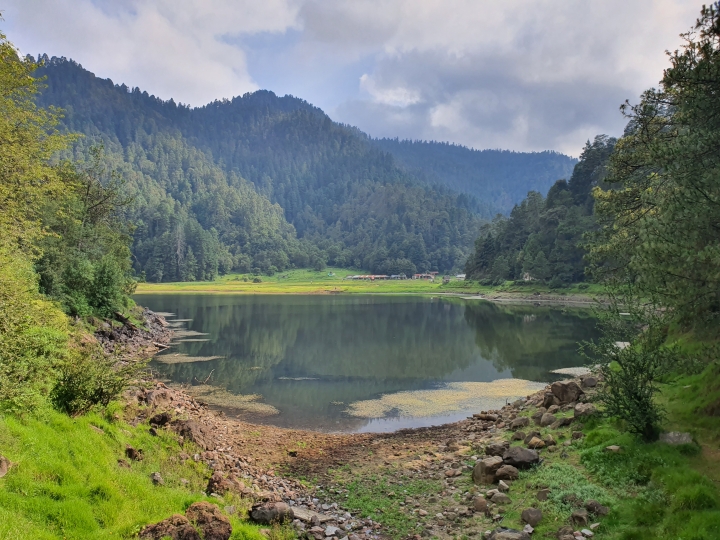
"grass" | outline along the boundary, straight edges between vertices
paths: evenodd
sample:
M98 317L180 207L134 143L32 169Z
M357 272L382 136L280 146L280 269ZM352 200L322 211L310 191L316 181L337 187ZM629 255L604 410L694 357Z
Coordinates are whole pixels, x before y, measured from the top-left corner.
M112 414L95 413L75 419L51 410L44 410L39 417L0 416L0 452L14 464L7 475L0 480L0 540L26 540L134 538L144 525L162 520L175 513L182 513L193 501L208 500L222 506L229 504L243 505L239 500L220 501L206 497L203 492L210 474L205 466L192 460L181 463L176 456L181 450L175 437L160 429L157 437L150 436L147 425L131 426L115 419ZM261 540L259 529L233 514L233 539ZM145 460L131 463L130 469L119 466L118 459L125 458L124 451L127 444L143 449ZM149 475L159 471L165 482L164 486L153 486ZM187 447L188 454L195 450Z
M254 276L247 274L234 274L223 276L211 282L143 283L139 284L136 292L140 294L153 293L217 293L240 294L331 294L335 293L364 294L430 294L437 293L473 294L502 293L531 294L536 292L557 295L591 295L603 292L598 285L576 284L565 289L551 290L546 286L538 284L516 284L511 282L495 287L481 285L476 282L458 280L453 277L449 283L443 285L441 276L432 281L420 280L357 281L344 279L348 275L367 274L362 270L329 268L322 271L299 269L278 273L272 276L261 276L262 283L253 283Z

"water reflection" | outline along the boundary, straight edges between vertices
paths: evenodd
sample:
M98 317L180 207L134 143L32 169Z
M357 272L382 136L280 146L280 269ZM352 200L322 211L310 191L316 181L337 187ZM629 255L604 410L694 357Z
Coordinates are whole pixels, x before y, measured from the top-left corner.
M165 355L187 355L191 357L222 357L211 361L167 364L155 361L154 366L172 381L193 384L206 381L237 394L262 394L264 401L280 410L280 415L253 419L284 426L339 430L385 429L378 421L349 417L343 412L350 403L400 391L433 389L447 382L486 382L510 377L541 381L553 380L550 370L579 365L576 342L596 336L595 321L585 312L533 307L499 306L482 301L441 298L360 296L278 296L178 295L138 295L137 302L154 310L174 313L178 319L188 319L186 329L208 335L178 341ZM403 426L437 424L437 418L402 419ZM447 412L452 418L461 413Z

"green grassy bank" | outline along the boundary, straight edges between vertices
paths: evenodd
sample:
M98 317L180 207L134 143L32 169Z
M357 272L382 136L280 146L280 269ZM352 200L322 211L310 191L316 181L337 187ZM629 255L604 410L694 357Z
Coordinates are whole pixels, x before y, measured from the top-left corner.
M522 294L584 295L588 297L603 292L600 286L589 284L575 284L567 288L553 289L541 284L517 284L511 281L499 286L484 286L472 281L462 281L452 277L449 283L444 283L441 275L433 281L425 280L384 280L373 281L344 279L350 275L366 274L366 271L335 268L328 268L322 271L298 269L267 276L256 276L248 274L230 274L211 281L164 283L142 283L138 285L137 293L187 293L268 294L331 294L335 293L364 294L436 294L440 293L479 294L499 293Z
M45 410L35 416L0 415L0 453L13 463L7 475L0 479L0 540L112 539L134 538L144 525L162 520L175 513L183 513L194 501L207 500L221 506L232 504L241 509L243 504L237 500L220 501L206 497L203 492L210 474L205 465L189 460L182 462L177 457L182 450L192 455L197 449L188 444L181 449L175 436L159 429L157 437L150 435L147 424L134 427L114 418L120 407L114 404L105 411L75 418L50 410ZM261 540L259 529L234 515L230 517L233 527L233 539ZM126 444L143 450L143 461L131 461L125 457ZM150 478L153 472L160 472L165 485L154 485ZM129 466L118 463L122 458Z

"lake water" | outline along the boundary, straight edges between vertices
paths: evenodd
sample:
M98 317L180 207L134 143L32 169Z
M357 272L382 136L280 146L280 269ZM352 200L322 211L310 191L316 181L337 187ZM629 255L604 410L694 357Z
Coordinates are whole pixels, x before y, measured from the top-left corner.
M550 372L556 369L583 365L577 350L579 341L597 337L596 322L588 311L554 308L497 305L479 300L404 296L178 295L136 295L137 303L166 314L179 334L170 349L157 356L152 365L164 379L184 384L203 401L222 407L228 414L273 425L331 431L386 431L455 421L483 408L493 408L534 391L542 383L562 378Z

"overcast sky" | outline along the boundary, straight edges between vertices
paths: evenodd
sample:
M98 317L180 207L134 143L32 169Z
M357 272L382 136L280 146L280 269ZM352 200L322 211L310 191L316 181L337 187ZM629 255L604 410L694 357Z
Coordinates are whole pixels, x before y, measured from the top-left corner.
M680 46L679 34L691 29L702 4L687 0L225 0L0 0L1 28L23 54L71 57L96 75L194 106L260 89L298 96L325 110L334 120L355 125L373 136L450 141L479 149L556 150L577 156L586 140L601 132L619 136L625 123L617 109L625 99L636 101L643 89L656 85L668 63L664 51Z

